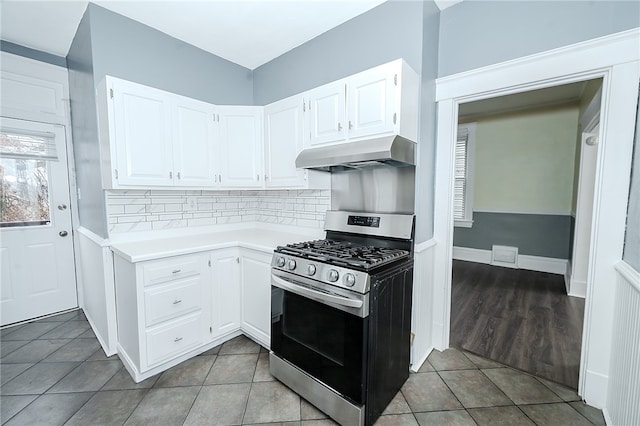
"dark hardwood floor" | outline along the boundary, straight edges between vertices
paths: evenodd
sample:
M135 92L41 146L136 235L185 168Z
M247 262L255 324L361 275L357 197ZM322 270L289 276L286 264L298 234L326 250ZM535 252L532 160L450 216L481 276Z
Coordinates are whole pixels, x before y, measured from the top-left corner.
M566 296L564 278L560 275L499 267L483 264L453 260L453 266L450 346L463 349L519 369L577 389L579 369L584 308L584 299Z

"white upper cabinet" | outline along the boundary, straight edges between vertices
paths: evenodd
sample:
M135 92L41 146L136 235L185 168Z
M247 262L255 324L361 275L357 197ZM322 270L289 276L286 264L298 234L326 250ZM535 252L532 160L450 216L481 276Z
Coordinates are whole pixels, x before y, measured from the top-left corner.
M304 138L305 146L322 145L391 134L399 134L415 141L417 137L419 91L419 76L401 59L393 61L312 90L308 92L308 110L310 126L308 137Z
M347 125L349 138L355 138L380 134L390 133L394 131L394 116L395 112L394 103L395 89L394 80L397 80L397 72L392 67L382 66L356 75L349 79L347 95L348 119Z
M109 88L109 94L111 98L113 119L109 120L110 132L113 136L112 143L114 142L116 166L113 171L114 177L119 185L173 185L173 150L171 132L171 113L170 98L164 92L126 81L114 79Z
M219 116L220 152L220 160L219 164L220 174L219 178L221 186L228 187L263 187L263 155L262 146L263 142L262 107L232 106L216 107Z
M295 159L302 148L303 132L303 108L304 100L302 96L298 95L274 103L264 107L265 142L265 186L276 188L295 187L304 185L305 177L304 170L295 168Z
M211 186L217 182L214 167L218 141L217 132L214 121L214 107L206 103L183 97L176 97L173 106L173 115L174 164L175 184L183 186L191 186L206 187Z
M268 105L264 107L264 119L265 187L270 188L292 188L315 189L330 189L330 177L329 173L295 168L295 161L303 146L303 139L308 127L306 120L308 116L304 113L307 107L303 95L296 95Z
M214 124L213 105L138 84L107 76L98 91L100 136L103 161L103 181L106 188L155 186L210 187L215 186L214 156L217 143Z
M329 143L339 141L346 138L345 124L346 118L346 80L340 80L315 89L309 92L309 106L308 111L310 118L309 122L310 128L310 144L315 145Z

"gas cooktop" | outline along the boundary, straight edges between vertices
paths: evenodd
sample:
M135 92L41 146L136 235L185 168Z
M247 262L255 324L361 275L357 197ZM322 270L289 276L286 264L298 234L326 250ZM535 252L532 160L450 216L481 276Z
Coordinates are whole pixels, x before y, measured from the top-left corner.
M306 259L322 262L333 265L363 270L367 270L381 266L404 258L410 256L410 252L406 250L374 246L361 245L346 241L324 239L290 244L283 246L279 246L276 250L276 252L295 256Z

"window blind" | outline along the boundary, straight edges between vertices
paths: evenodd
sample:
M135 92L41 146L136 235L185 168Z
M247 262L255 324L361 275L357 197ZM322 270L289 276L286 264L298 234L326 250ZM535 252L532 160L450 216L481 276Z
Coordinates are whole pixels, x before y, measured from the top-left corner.
M459 128L455 148L454 196L454 220L465 220L466 208L465 204L467 185L467 159L468 137L468 133L467 129Z
M0 132L0 156L7 158L22 159L35 159L58 160L55 137L54 133L45 132L29 133L17 130L2 128Z

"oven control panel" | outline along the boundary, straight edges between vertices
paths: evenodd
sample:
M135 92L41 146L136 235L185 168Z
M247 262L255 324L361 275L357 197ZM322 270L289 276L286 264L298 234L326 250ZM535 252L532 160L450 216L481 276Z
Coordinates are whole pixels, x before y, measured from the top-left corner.
M370 279L367 273L324 263L312 260L284 254L280 253L275 253L272 260L272 267L276 269L292 273L305 278L326 283L363 294L368 292L370 288Z

